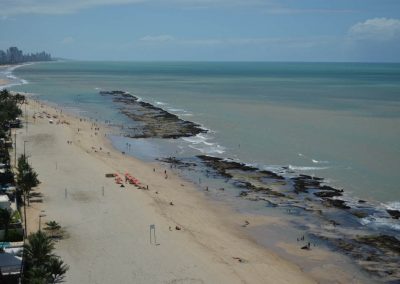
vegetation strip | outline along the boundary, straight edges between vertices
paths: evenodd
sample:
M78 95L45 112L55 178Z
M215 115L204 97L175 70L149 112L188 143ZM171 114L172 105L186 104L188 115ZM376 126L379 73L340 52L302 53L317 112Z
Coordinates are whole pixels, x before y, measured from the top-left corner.
M1 90L0 95L0 199L1 200L0 215L0 237L2 244L0 248L0 254L8 255L9 257L14 259L14 263L21 263L16 267L3 267L0 262L0 283L58 283L64 280L65 274L69 267L58 256L53 253L54 249L54 239L60 237L58 233L62 227L55 221L48 222L45 229L48 233L40 231L33 233L26 237L27 231L27 225L26 206L30 206L31 191L40 184L38 175L30 164L25 153L19 156L16 166L16 171L14 174L11 167L11 160L9 150L12 146L12 129L21 127L21 122L18 117L22 115L20 105L26 102L24 96L19 94L12 94L6 90ZM24 229L22 228L21 211L21 204L23 204L24 210ZM7 250L11 247L22 253L16 255ZM24 242L23 247L15 242ZM22 257L22 260L18 261Z

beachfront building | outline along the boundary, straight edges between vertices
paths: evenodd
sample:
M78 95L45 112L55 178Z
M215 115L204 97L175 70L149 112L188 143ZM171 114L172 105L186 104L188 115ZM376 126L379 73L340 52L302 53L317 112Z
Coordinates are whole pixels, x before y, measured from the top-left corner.
M0 221L0 283L19 283L18 281L20 277L22 263L23 237L23 230L19 213L16 209L15 203L10 201L8 195L4 194L0 196L0 210L4 210L9 212L9 220L5 219L8 214L2 214Z
M22 260L22 255L23 247L21 243L14 246L9 245L11 244L6 244L6 247L1 247L0 258L0 283L20 283L19 280L21 274Z
M11 203L9 197L6 195L0 195L0 209L5 209L10 211L11 209Z

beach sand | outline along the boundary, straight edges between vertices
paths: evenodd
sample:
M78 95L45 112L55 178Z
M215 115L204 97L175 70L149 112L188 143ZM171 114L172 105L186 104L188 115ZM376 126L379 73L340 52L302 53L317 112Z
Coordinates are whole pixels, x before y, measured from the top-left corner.
M43 196L33 198L28 211L28 232L35 232L39 226L39 215L42 215L42 229L45 221L56 220L65 230L64 238L56 243L56 252L70 267L66 277L66 283L111 283L115 281L122 283L314 283L316 274L318 279L335 279L334 272L337 267L324 271L317 268L312 274L303 272L299 267L258 245L244 232L243 223L250 219L250 226L268 223L277 224L281 222L280 218L239 214L222 204L208 199L190 183L182 179L160 164L143 162L115 150L106 137L108 131L103 125L93 126L93 122L62 113L59 109L31 100L27 108L29 120L28 129L17 129L17 154L22 154L25 141L25 150L30 162L38 173L41 184L35 191ZM123 188L115 183L113 178L106 178L105 173L118 173L122 177L127 171L150 190L138 189L128 183ZM49 113L52 124L47 117L32 119L33 111ZM150 227L154 223L157 243L150 243ZM337 280L348 283L352 276L345 273ZM99 132L93 127L101 127Z
M2 86L6 85L10 83L8 80L4 79L0 79L0 90L2 89L1 85Z

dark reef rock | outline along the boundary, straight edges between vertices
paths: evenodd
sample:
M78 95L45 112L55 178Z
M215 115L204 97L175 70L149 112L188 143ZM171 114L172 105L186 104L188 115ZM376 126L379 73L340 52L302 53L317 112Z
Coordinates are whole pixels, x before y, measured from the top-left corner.
M263 179L268 179L280 181L285 179L281 176L276 173L264 170L260 170L255 167L249 166L245 164L216 157L204 155L196 156L207 165L214 169L219 175L233 180L233 184L238 187L247 189L248 191L255 192L277 197L284 197L285 194L273 190L265 186L259 185ZM244 195L243 191L243 195L238 196L247 196L248 192Z
M333 191L317 191L319 192L314 192L313 194L318 197L323 198L327 198L339 196L343 195L339 192Z
M178 168L185 168L187 169L191 167L195 167L197 165L194 163L190 162L186 162L176 158L177 157L169 157L165 158L157 158L156 160L166 163L170 164Z
M297 193L307 193L308 191L308 189L315 188L319 187L321 182L320 181L319 179L316 179L310 176L304 175L300 175L297 177L292 178L293 183L294 187L294 192Z
M106 96L113 96L113 101L122 104L119 111L139 124L136 128L130 128L132 131L126 135L132 138L155 138L176 139L182 137L188 137L208 132L199 125L190 121L180 119L177 115L170 113L163 109L146 102L141 101L136 97L126 92L117 90L115 91L101 91L100 94Z
M324 185L318 188L321 190L333 191L335 192L342 193L345 191L341 189L338 189L331 187L327 185Z
M368 272L380 277L380 280L387 282L394 281L395 284L400 278L400 271L399 267L400 259L400 242L396 237L385 235L371 235L367 236L360 236L353 239L342 239L326 238L329 242L346 254L357 260L359 265Z
M246 164L233 161L224 160L224 159L216 157L205 155L198 155L197 157L207 164L213 168L218 171L219 174L224 175L231 177L232 175L227 173L228 170L237 170L247 172L256 172L266 177L276 179L283 180L285 178L273 172L264 170L259 170L258 168L246 165Z
M368 216L369 215L368 212L367 212L360 210L353 210L352 209L351 214L361 219L362 218L364 218Z
M393 210L387 209L386 211L390 214L393 219L400 219L400 211L398 210Z
M336 201L327 201L327 199L334 197L342 196L343 190L334 188L330 186L326 185L320 185L323 180L322 178L314 177L307 175L302 174L298 176L290 179L294 182L293 183L294 193L298 194L305 193L309 193L310 188L314 191L313 194L318 197L323 199L327 203L339 208L348 209L348 208L343 206L343 204L340 204Z
M198 155L197 157L204 161L210 165L217 170L222 172L228 170L233 169L245 171L254 171L258 170L257 168L246 165L245 164L233 161L228 161L221 158L205 155Z
M262 171L258 171L261 173L268 176L270 178L278 180L285 180L285 178L284 177L277 174L271 171L261 170Z
M242 181L234 181L233 183L236 187L240 188L251 189L255 189L255 185L254 187L250 182Z
M358 237L357 240L362 243L376 247L378 247L384 250L388 250L392 251L396 253L400 256L400 240L399 240L393 236L383 235L371 235L373 236L368 236Z
M336 199L334 199L326 198L324 203L325 203L326 206L331 206L342 209L349 209L352 207L347 206L344 200Z
M131 95L127 92L118 90L113 90L115 91L100 91L99 94L104 95Z

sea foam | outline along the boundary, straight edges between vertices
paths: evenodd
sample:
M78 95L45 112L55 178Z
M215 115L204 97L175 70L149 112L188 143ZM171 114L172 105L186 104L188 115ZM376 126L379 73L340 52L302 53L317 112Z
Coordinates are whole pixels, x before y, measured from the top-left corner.
M329 169L329 167L318 167L302 166L296 166L290 165L287 167L291 170L298 171L311 171L322 170Z
M392 210L399 210L400 212L400 201L392 201L394 202L389 202L385 204L382 205L387 209Z
M400 222L397 220L389 218L380 217L368 216L369 217L362 218L360 221L361 224L375 229L384 228L392 229L393 230L400 231Z

